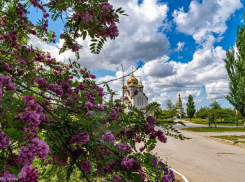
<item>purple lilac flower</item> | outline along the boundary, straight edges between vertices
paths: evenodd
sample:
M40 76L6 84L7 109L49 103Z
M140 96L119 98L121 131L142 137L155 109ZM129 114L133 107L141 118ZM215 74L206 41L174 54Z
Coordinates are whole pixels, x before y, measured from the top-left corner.
M138 170L141 170L142 168L139 162L134 162L134 168Z
M167 141L167 138L161 130L159 130L156 132L156 136L158 136L159 141L160 141L164 143L168 142Z
M56 90L56 94L62 96L63 95L63 91L62 87L58 86L58 88Z
M81 167L82 168L84 172L89 173L91 170L91 165L90 161L84 161L80 163Z
M85 102L85 106L86 106L90 109L94 108L93 107L93 104L91 102L87 102L86 104Z
M140 137L139 134L136 138L136 140L139 144L142 140L141 135Z
M119 119L121 117L117 116L117 113L116 112L113 108L110 113L109 113L112 119Z
M150 123L155 123L156 121L154 116L150 116L149 115L148 120Z
M162 178L161 182L169 182L168 176L164 175Z
M41 159L45 159L50 152L49 147L46 143L45 141L41 141L37 138L32 139L32 144L27 147L21 147L19 153L20 154L19 157L20 163L24 165L28 165L32 164L33 160L34 160L35 156L41 158Z
M134 159L130 159L126 157L121 161L121 164L124 170L130 170L132 168L134 163Z
M79 144L80 143L87 144L89 142L90 138L89 134L83 132L81 133L76 135L71 138L70 143L73 143L71 144L75 143Z
M89 76L91 79L95 79L97 77L95 75L91 74L89 74Z
M113 143L115 139L115 138L112 132L107 132L106 134L102 136L102 138L105 142L108 141L111 143Z
M89 110L86 114L87 117L91 116L94 112Z
M116 146L120 149L121 149L122 152L126 154L128 154L132 152L132 150L131 146L130 146L127 144L122 143L118 143Z
M140 174L142 181L145 181L146 175L142 172L138 173Z
M145 133L147 133L148 134L152 132L153 131L153 127L150 125L149 124L147 121L145 124L145 131L144 129Z
M49 146L48 146L46 142L38 139L39 138L36 138L32 139L32 142L35 146L36 152L36 156L42 159L45 159L50 152Z
M9 139L3 131L1 131L0 134L0 150L5 149L3 148L8 148L9 146Z
M36 182L39 176L38 171L37 169L33 168L30 166L26 166L28 165L24 166L21 170L18 175L18 177L20 180L20 182Z
M57 85L52 83L53 84L49 84L48 89L54 92L56 92L57 88Z
M119 176L114 174L113 175L113 182L121 182L121 180Z

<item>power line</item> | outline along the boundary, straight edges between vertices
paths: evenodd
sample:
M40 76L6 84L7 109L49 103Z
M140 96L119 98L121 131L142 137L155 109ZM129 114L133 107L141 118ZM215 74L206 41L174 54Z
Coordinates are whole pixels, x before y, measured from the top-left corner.
M125 78L125 77L129 76L138 70L143 64L142 62L141 64L139 64L137 68L135 70L128 74L124 76L114 79L104 82L97 84L98 85L104 84L114 81Z

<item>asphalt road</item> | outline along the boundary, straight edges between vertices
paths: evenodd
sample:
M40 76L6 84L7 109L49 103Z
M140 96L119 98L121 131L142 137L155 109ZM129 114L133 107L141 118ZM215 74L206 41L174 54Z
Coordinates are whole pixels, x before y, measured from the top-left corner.
M168 136L168 142L165 144L159 142L153 152L157 152L163 159L167 159L170 166L182 174L191 182L245 182L245 149L238 146L228 144L209 139L205 136L212 136L212 133L197 133L182 131L182 134L188 137L190 137L193 139L182 141L178 140ZM185 121L186 127L196 127L196 125ZM245 134L241 132L238 133L225 133L227 134ZM224 133L215 133L215 135L223 135ZM181 128L179 124L174 127Z

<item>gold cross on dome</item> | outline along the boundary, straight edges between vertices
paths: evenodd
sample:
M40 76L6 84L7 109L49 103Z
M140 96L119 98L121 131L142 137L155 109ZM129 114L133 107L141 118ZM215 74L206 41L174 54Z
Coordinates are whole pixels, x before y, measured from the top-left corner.
M131 70L132 68L132 74L133 72L134 67L132 65Z

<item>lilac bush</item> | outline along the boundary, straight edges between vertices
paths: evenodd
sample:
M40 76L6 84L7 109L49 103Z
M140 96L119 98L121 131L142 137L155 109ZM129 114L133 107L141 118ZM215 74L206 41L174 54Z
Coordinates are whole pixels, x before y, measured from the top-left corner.
M165 143L170 130L175 131L171 126L163 126L161 130L155 131L152 125L161 126L157 121L159 113L154 109L160 106L156 103L149 104L144 113L133 106L128 114L124 112L125 107L120 100L113 99L115 93L106 85L102 88L95 82L96 76L92 74L85 68L81 68L79 64L75 61L66 64L58 61L48 53L33 47L28 44L30 34L48 44L56 42L56 36L54 31L49 30L50 20L62 19L65 15L64 30L60 37L64 42L61 48L60 53L70 50L79 58L79 50L83 46L77 41L79 37L84 39L88 36L92 38L90 47L92 53L98 54L102 48L107 39L114 39L120 34L117 25L119 21L119 16L125 12L121 8L115 9L108 1L96 0L89 1L85 0L68 1L64 0L51 0L45 5L39 0L2 0L0 4L0 124L0 177L7 180L17 180L25 182L46 181L73 181L75 177L82 181L92 181L98 178L107 181L161 181L165 180L174 181L172 174L165 174L167 165L158 161L151 153L158 141ZM30 7L35 8L42 12L43 17L36 23L31 22L28 17ZM104 91L105 87L112 98L109 102L104 98ZM136 143L140 143L144 146L137 150ZM73 14L69 15L69 10L73 10ZM180 134L175 137L183 138Z

